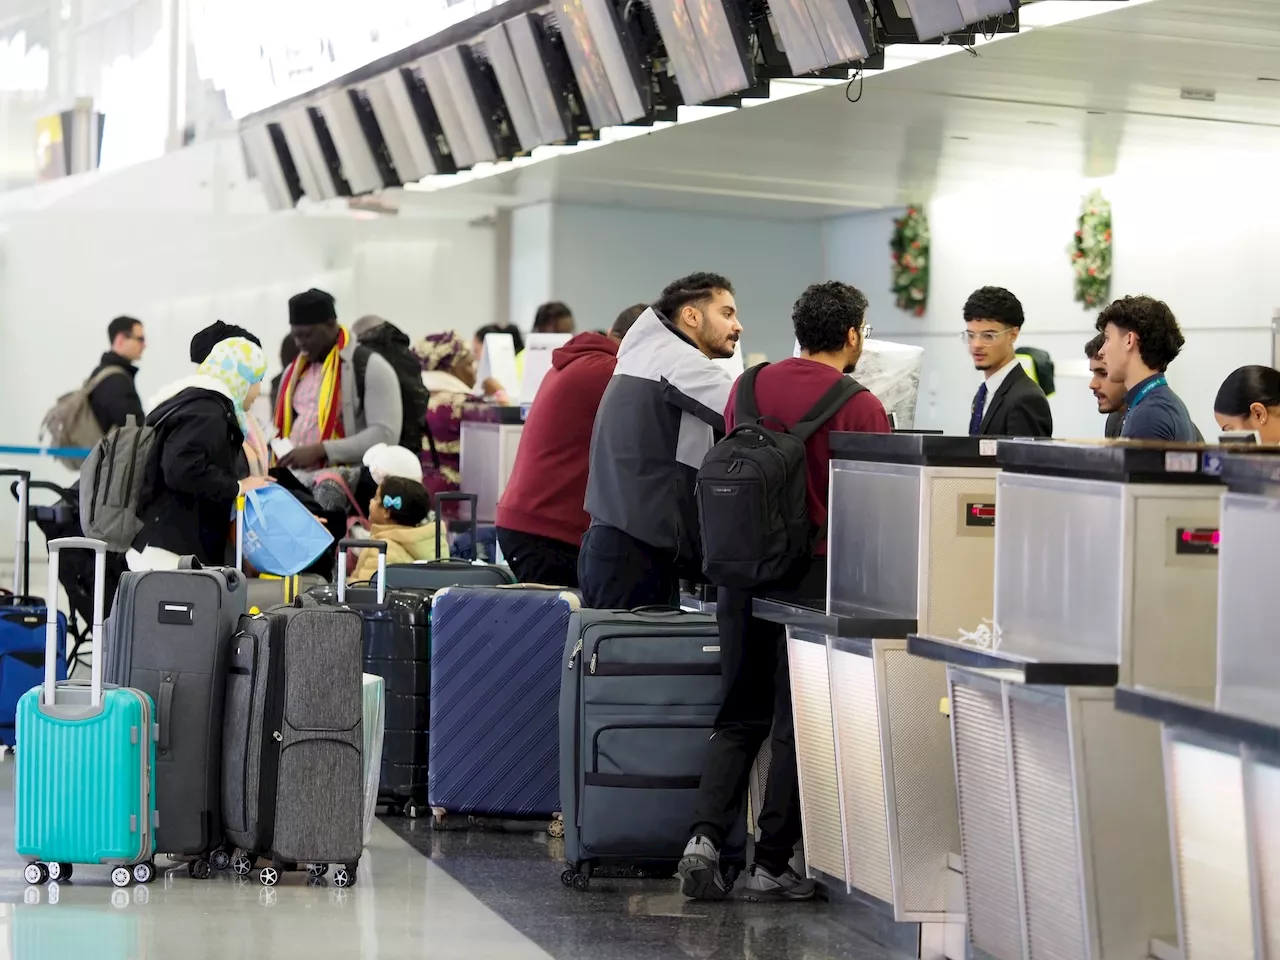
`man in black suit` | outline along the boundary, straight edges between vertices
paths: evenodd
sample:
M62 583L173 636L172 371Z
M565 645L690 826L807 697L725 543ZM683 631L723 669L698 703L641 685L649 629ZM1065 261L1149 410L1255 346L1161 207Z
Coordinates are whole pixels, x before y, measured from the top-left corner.
M963 335L976 369L982 371L985 378L976 395L971 410L969 434L973 436L1050 437L1053 431L1052 416L1048 400L1042 390L1025 372L1015 354L1016 341L1024 322L1023 307L1012 293L1000 287L984 287L973 293L963 307L966 330Z

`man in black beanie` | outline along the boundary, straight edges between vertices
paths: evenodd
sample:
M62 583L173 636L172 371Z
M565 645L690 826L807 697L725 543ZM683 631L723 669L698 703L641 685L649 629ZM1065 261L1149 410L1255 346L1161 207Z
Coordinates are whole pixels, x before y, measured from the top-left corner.
M356 339L338 323L334 297L314 287L289 299L290 329L300 353L284 372L276 404L275 423L279 436L289 438L294 448L279 461L282 467L297 470L360 465L365 452L377 443L396 444L400 438L403 413L399 383L391 365L376 353L358 345Z

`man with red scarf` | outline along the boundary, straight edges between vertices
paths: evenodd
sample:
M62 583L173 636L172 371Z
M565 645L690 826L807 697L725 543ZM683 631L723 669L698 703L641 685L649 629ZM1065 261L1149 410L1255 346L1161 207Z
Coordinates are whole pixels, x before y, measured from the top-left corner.
M334 297L314 287L289 299L289 322L300 355L285 369L278 392L274 418L278 435L291 441L294 448L280 459L279 466L295 471L313 471L325 467L360 466L365 453L377 443L397 444L401 435L402 403L398 379L393 368L383 357L359 345L347 329L338 324ZM364 365L363 379L356 374L359 365Z

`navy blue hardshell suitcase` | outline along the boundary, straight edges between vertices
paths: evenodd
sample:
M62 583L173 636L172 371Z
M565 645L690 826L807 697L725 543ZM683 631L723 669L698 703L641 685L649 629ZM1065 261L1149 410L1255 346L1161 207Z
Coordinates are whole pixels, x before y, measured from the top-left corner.
M558 708L562 653L571 617L578 607L576 594L555 589L522 587L499 588L451 587L435 593L432 615L431 725L429 798L438 822L448 813L514 818L546 818L559 812Z
M0 745L15 746L15 719L19 699L29 690L43 683L45 658L47 607L44 599L29 595L29 543L27 535L29 522L29 472L0 469L0 476L15 477L18 513L14 568L13 593L0 593ZM67 620L59 611L56 620L58 657L55 672L58 682L67 679L66 652Z

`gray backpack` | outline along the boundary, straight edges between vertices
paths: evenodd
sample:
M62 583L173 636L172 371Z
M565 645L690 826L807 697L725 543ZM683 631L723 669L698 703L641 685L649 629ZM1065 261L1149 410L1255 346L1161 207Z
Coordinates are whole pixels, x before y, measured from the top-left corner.
M138 424L135 417L130 417L124 426L115 428L95 445L80 470L80 509L81 525L85 536L106 542L110 551L124 552L130 549L144 524L139 516L144 485L160 425L166 417L154 425Z
M42 442L47 436L54 447L87 449L96 445L103 437L103 432L90 403L90 394L110 376L128 374L118 366L107 366L88 379L79 389L61 395L43 419L40 435ZM62 462L73 469L79 469L82 465L82 460L72 457L59 457Z

